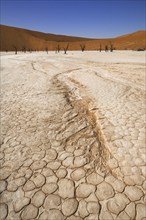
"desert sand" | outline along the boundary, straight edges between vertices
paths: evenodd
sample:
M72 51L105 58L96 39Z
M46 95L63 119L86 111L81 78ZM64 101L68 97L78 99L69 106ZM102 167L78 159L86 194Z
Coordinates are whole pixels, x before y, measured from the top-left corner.
M74 220L90 219L95 220L111 220L115 219L124 220L128 219L142 220L146 219L145 198L146 187L145 127L145 52L127 51L103 52L91 51L85 52L69 51L66 56L62 52L58 54L54 52L20 53L1 53L1 89L2 93L1 138L0 160L1 164L1 205L1 219L22 219L59 220L63 219Z

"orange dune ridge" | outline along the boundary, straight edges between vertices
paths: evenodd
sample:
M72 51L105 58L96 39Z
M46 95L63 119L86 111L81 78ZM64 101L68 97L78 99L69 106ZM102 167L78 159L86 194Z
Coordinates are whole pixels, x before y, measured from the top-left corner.
M84 38L60 35L50 34L29 30L13 27L6 26L4 25L0 25L0 51L11 51L15 50L16 47L18 51L25 50L34 50L38 51L49 50L56 50L59 44L59 46L61 50L68 45L68 50L81 50L81 45L85 45L85 50L99 50L100 46L104 51L106 44L109 48L112 45L114 49L123 50L136 50L140 49L145 50L146 46L146 31L144 30L143 30L128 34L113 38L101 39Z

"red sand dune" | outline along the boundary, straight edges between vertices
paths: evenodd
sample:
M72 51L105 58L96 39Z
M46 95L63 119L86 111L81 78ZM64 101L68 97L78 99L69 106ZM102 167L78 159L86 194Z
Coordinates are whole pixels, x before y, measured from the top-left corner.
M43 33L24 29L6 26L4 25L0 25L0 50L2 51L6 51L6 50L10 51L15 50L14 45L17 49L18 50L22 50L24 47L27 50L31 49L32 50L46 50L47 47L49 51L50 50L56 50L57 45L61 45L60 46L62 50L68 43L69 45L69 50L80 50L80 44L85 44L85 50L98 50L101 44L103 50L107 44L109 47L111 42L112 43L114 48L122 50L129 49L136 50L140 48L145 50L146 46L146 31L144 30L139 31L129 34L114 38L104 39L93 39L77 37L58 35Z

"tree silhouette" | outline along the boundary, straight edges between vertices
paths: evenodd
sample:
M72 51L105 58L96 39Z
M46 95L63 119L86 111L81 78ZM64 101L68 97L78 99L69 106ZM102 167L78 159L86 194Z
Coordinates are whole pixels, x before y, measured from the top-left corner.
M65 55L69 47L69 45L68 43L66 47L64 47L64 53Z
M60 45L58 44L56 48L57 52L59 53L61 49Z
M101 53L102 49L102 46L100 42L100 46L99 50Z
M106 44L105 48L105 52L108 52L108 46Z
M85 44L80 44L81 50L83 53L85 49Z
M28 50L31 54L32 52L32 48L29 48Z
M22 52L26 53L26 47L24 46L23 45Z
M14 44L13 47L15 51L15 54L17 54L17 48Z
M110 52L113 52L114 48L112 42L110 40Z
M46 47L46 51L48 55L48 47Z

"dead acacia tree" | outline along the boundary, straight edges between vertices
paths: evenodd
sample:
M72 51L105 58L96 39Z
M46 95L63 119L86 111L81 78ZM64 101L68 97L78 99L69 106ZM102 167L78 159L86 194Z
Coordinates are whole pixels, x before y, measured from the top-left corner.
M14 44L13 47L15 51L15 54L17 54L17 48Z
M83 53L85 49L85 44L80 44L81 50Z
M48 55L48 47L46 47L46 51Z
M61 49L60 45L58 44L56 48L56 51L59 53Z
M102 46L100 42L99 52L100 51L101 53L102 50Z
M69 45L68 43L66 47L64 47L64 53L65 55L69 47Z
M108 52L108 46L106 44L105 48L105 52Z
M32 48L29 48L28 50L31 54L32 52Z
M110 52L113 52L114 48L112 42L110 40Z
M23 45L22 52L26 53L26 47L24 46Z

